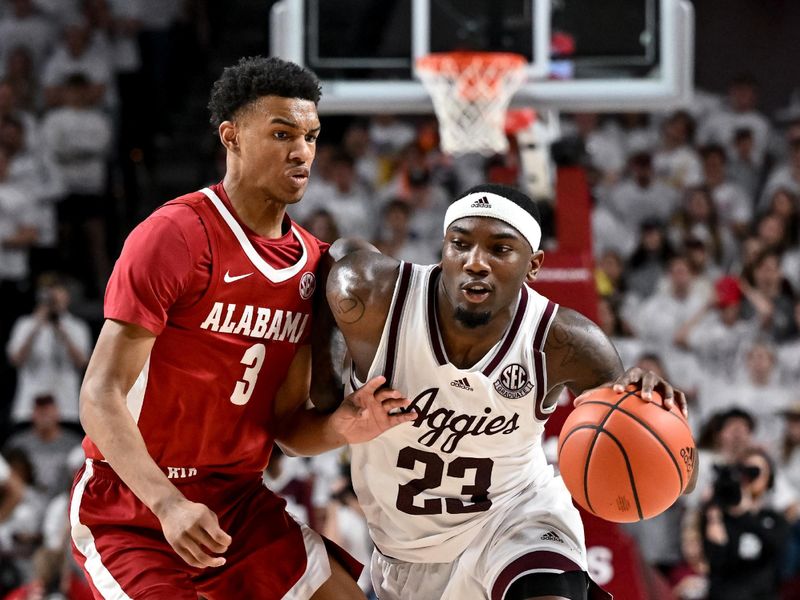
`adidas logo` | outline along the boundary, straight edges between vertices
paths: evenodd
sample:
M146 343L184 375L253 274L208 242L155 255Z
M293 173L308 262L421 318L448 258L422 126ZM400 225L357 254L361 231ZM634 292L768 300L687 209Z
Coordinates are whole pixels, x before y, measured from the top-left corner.
M455 380L450 383L451 386L463 389L469 391L474 391L470 385L467 378L465 376L463 379L459 379Z
M558 534L551 530L543 534L540 539L544 541L549 541L564 544L563 540Z
M486 197L481 197L470 205L471 208L491 208L491 204Z

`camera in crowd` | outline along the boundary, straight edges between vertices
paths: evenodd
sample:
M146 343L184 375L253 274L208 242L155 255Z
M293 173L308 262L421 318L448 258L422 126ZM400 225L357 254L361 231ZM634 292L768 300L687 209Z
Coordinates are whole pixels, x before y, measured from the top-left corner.
M37 294L37 302L42 306L46 307L47 311L47 317L48 321L54 324L58 323L60 319L60 312L56 298L52 288L43 288Z
M742 464L732 465L713 465L717 475L713 487L713 494L711 503L723 508L730 508L739 505L742 500L742 487L751 483L759 477L761 470L758 466Z

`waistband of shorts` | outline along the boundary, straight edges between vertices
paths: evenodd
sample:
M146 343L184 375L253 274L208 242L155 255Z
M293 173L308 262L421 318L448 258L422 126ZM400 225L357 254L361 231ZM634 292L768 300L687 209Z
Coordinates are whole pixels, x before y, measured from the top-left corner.
M202 467L166 467L158 465L162 471L173 484L179 487L183 484L191 484L205 479L212 478L222 481L228 481L234 484L239 484L256 481L262 483L262 472L237 472L223 471ZM108 462L98 459L87 459L85 463L91 462L94 477L112 480L122 481L118 474Z

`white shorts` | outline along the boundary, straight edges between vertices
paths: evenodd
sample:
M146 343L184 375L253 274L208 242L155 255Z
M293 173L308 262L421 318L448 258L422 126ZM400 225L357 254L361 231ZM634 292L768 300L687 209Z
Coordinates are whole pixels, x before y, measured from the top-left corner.
M483 530L454 562L446 563L415 563L396 560L374 551L371 563L373 585L379 600L500 600L512 582L524 575L534 573L559 573L575 570L587 571L584 531L579 513L573 506L571 497L559 476L542 486L528 488L509 505L488 520Z

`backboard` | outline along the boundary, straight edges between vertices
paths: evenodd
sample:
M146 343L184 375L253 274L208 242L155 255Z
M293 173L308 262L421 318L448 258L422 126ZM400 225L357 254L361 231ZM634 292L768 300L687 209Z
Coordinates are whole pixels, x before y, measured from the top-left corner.
M525 56L528 62L528 81L516 95L511 105L578 111L617 111L671 108L688 100L692 90L694 31L692 5L686 0L605 0L596 3L579 0L279 0L271 12L271 53L312 68L323 80L322 114L363 114L379 112L431 113L433 104L414 71L415 60L429 53L457 50L516 52Z

